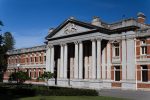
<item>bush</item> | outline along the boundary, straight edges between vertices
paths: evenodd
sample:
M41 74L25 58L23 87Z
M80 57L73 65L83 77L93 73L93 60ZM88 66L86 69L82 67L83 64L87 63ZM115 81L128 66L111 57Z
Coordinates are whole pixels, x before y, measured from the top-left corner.
M17 81L17 83L21 83L21 84L25 82L25 81L30 79L30 77L29 77L27 72L20 71L12 73L9 77L9 81L11 82L12 81Z

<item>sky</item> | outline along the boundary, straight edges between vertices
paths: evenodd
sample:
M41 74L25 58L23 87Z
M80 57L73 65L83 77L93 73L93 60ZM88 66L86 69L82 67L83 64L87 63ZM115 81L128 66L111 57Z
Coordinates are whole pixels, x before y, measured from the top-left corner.
M125 18L129 18L133 17L136 18L138 12L143 12L147 18L145 23L150 23L150 0L0 0L0 20L3 22L4 26L0 28L1 29L0 34L1 34L8 31L12 33L16 41L15 48L23 48L35 46L39 45L43 45L46 37L50 28L55 28L65 20L69 18L71 16L75 17L75 19L87 22L91 22L93 16L99 16L102 21L110 23L115 22L120 20L124 17Z

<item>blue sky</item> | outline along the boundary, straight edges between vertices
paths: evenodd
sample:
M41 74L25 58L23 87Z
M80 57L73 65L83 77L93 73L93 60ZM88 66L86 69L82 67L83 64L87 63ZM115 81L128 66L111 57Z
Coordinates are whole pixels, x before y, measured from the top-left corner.
M136 17L137 12L143 12L147 17L146 23L150 23L150 0L0 0L0 20L2 20L5 26L1 27L1 29L0 33L4 33L4 32L8 31L12 32L13 36L15 37L16 43L15 47L18 48L30 47L43 44L45 36L47 35L47 32L49 28L54 28L56 27L66 19L70 17L70 16L74 16L76 19L84 21L89 22L91 21L93 16L99 16L102 20L107 22L109 23L117 21L122 19L122 16L125 15L125 18L134 17Z

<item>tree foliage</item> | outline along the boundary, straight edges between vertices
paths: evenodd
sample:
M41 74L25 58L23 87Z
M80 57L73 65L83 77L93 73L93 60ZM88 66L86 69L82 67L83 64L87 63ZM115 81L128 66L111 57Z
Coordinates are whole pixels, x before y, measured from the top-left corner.
M0 22L0 26L3 26L3 22L1 20Z
M15 41L11 33L9 32L5 32L4 34L0 34L0 81L3 81L3 75L7 68L7 54L6 54L8 50L12 50L14 48L15 42ZM3 26L3 24L1 20L0 22L0 26Z
M17 81L17 83L21 83L21 84L25 82L25 81L30 79L30 77L29 77L27 72L20 71L12 73L9 77L9 81Z
M54 74L50 72L46 71L48 72L44 72L39 78L40 79L45 80L47 84L48 87L48 81L48 80L54 77ZM49 89L50 88L48 88L48 89Z
M49 81L47 80L53 78L54 74L50 72L44 72L40 77L41 79Z
M4 45L7 50L11 50L14 49L15 42L14 38L10 32L5 32L3 37L4 41Z
M0 22L0 26L3 26L3 24L1 20ZM1 28L0 30L1 32Z

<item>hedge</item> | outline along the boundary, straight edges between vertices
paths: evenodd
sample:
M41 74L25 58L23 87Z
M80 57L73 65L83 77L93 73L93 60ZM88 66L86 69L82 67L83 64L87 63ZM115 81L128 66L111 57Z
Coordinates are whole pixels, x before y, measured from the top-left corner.
M13 95L29 96L39 95L50 96L98 96L98 92L96 90L86 89L78 89L74 88L58 87L49 87L45 86L33 85L29 84L29 85L24 84L20 85L16 84L0 84L0 93L1 93L5 91L8 93L12 94Z

